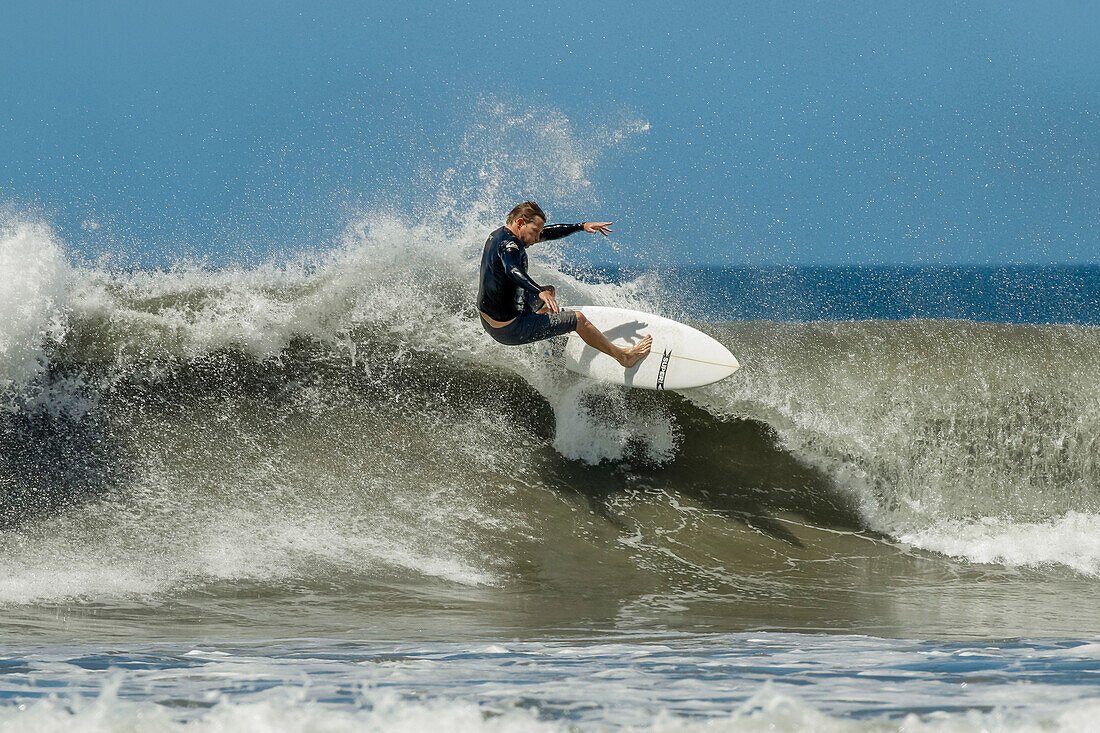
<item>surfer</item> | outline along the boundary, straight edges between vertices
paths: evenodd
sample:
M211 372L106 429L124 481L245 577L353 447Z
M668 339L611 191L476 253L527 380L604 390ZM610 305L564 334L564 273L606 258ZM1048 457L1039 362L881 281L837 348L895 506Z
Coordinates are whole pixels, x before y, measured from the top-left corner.
M538 285L528 274L526 248L538 242L561 238L580 231L609 235L611 222L590 222L567 225L562 224L546 225L546 215L534 201L518 204L508 215L505 226L492 232L486 242L481 263L479 292L477 302L483 327L490 336L502 344L515 345L530 343L575 331L591 347L614 358L625 368L631 368L651 351L652 338L648 334L636 345L625 348L617 347L579 311L562 310L556 300L555 287Z

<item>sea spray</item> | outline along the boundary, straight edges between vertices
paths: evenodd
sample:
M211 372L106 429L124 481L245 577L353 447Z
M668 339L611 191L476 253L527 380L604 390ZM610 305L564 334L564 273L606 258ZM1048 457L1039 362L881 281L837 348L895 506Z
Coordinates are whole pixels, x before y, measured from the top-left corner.
M0 224L0 307L0 393L4 393L3 403L10 408L13 394L43 373L48 363L45 347L48 340L62 340L66 330L66 315L69 305L69 289L70 268L54 233L46 225L24 222L8 222Z

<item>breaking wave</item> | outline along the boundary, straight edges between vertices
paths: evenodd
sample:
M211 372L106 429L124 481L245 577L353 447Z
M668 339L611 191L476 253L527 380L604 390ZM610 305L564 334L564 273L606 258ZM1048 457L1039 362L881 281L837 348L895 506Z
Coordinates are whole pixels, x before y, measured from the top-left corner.
M630 593L658 600L703 578L720 593L760 593L747 561L767 543L777 568L842 553L873 553L905 547L1007 567L1061 566L1089 576L1100 574L1100 452L1098 444L1097 328L941 321L784 323L760 321L694 323L728 346L745 367L729 380L682 395L643 393L587 382L565 372L545 344L505 349L485 338L472 305L479 248L507 209L505 191L522 189L568 220L581 216L554 204L565 197L596 202L566 120L510 117L499 109L487 137L515 135L537 141L532 162L486 167L476 200L459 202L447 182L470 171L443 172L438 198L412 216L381 210L354 216L330 251L250 266L135 271L67 262L64 244L45 224L8 222L0 236L0 384L3 408L0 429L0 601L19 603L55 598L173 592L219 582L314 583L337 577L384 583L436 581L464 586L577 582L546 571L544 537L557 537L563 557L597 558L604 567L585 583L632 576ZM561 300L682 315L678 297L654 272L621 283L577 279L557 243L532 256L533 275L558 284ZM543 182L541 160L559 160L555 185ZM605 524L577 521L578 500ZM828 536L857 544L839 549Z

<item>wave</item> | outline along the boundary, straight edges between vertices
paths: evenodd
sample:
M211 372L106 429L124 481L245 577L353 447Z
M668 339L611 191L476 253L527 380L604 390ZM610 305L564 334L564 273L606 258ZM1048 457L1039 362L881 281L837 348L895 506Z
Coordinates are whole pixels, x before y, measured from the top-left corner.
M1092 576L1100 572L1100 551L1091 540L1100 511L1093 370L1100 332L1086 327L1024 326L935 321L819 323L696 323L733 349L747 366L735 379L682 395L643 393L579 381L562 370L544 344L506 350L488 341L475 323L470 294L481 230L456 240L392 218L375 218L350 227L340 248L318 260L217 271L124 272L66 266L48 229L24 229L4 240L7 279L19 280L33 305L6 326L3 483L5 524L20 530L4 539L13 568L27 557L12 544L31 538L35 561L7 576L4 598L28 600L57 591L160 592L204 579L278 581L370 567L377 577L425 576L471 585L504 583L541 531L570 532L554 496L576 496L628 537L617 564L661 566L656 552L638 556L659 523L701 512L758 537L806 550L798 525L882 538L980 562L1035 566L1057 562ZM667 292L648 298L646 277L620 285L576 281L544 261L536 264L568 300L659 310ZM28 578L46 568L69 580L43 587ZM123 539L137 535L144 546L134 553Z
M407 217L384 211L354 216L334 248L252 266L136 270L67 262L64 243L43 223L12 222L0 230L0 357L0 546L5 571L0 600L16 602L107 593L154 593L218 582L309 583L337 575L397 584L415 578L474 587L511 583L625 582L636 596L661 599L686 576L749 595L764 592L743 566L769 571L842 553L879 555L905 546L1008 567L1064 566L1089 576L1100 574L1100 550L1092 540L1100 513L1096 365L1100 328L940 321L694 323L727 345L745 366L732 379L681 395L634 392L580 380L564 371L547 344L505 349L484 337L471 304L481 242L503 212L506 177L537 196L593 201L581 147L572 144L567 119L538 124L498 112L497 134L526 136L529 158L445 174L437 197ZM531 257L534 277L557 284L563 302L611 305L684 317L683 297L650 272L620 283L577 279L558 242ZM559 554L600 559L604 570L581 580L542 561L544 536L559 537ZM471 201L455 198L453 183L471 176L486 183ZM540 160L571 160L548 185ZM578 505L600 518L596 525L578 520Z

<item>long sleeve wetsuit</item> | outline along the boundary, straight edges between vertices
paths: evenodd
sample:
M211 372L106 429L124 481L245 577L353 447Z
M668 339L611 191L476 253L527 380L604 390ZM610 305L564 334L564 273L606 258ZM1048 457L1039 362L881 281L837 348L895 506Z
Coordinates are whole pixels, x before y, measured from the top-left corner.
M530 301L545 289L534 281L527 272L527 257L524 244L505 226L490 234L485 244L480 271L480 280L477 304L479 310L494 320L508 321L530 311ZM582 230L583 224L556 224L545 226L539 241L555 240Z

